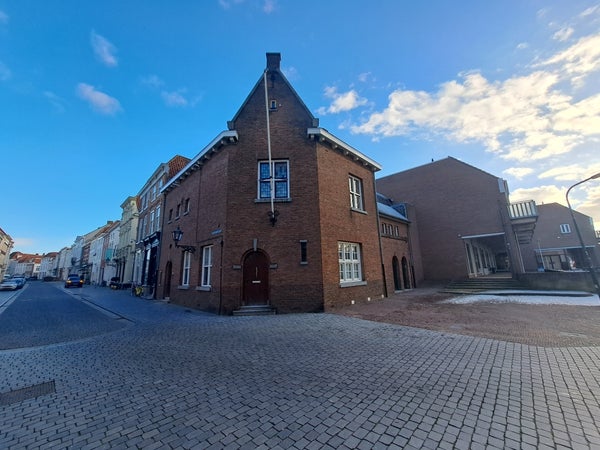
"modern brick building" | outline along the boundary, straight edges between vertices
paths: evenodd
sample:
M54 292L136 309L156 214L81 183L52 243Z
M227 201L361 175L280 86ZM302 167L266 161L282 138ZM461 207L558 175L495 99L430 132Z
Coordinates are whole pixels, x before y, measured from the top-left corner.
M531 201L510 204L507 181L453 158L444 159L378 179L377 190L397 202L405 202L413 209L418 221L418 236L413 236L412 245L419 251L419 264L415 264L415 277L417 281L445 281L484 276L500 271L513 275L524 272L520 246L530 242L537 217L535 203Z
M322 128L286 79L280 69L280 53L268 53L267 67L228 126L164 186L164 223L161 243L158 298L169 298L171 302L227 315L241 308L270 307L280 312L305 312L329 310L342 305L379 299L386 295L374 174L380 167L377 163ZM173 232L181 230L183 235L177 244L171 237ZM399 233L397 242L407 247Z
M588 267L588 262L575 229L569 209L565 206L555 203L537 205L539 217L532 240L529 244L524 245L522 249L524 264L527 271L545 270L558 271L580 270ZM599 261L596 251L597 247L597 241L592 218L576 211L572 211L581 234L585 247L594 267L598 267Z

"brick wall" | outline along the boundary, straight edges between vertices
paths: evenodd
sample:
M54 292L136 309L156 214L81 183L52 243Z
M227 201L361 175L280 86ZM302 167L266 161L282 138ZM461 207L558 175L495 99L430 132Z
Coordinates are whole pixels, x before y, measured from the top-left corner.
M497 177L452 158L442 160L382 178L377 180L377 189L397 202L408 202L413 206L419 221L419 245L421 250L424 276L425 280L447 280L467 277L466 253L462 236L509 232L501 216L506 207L507 197L500 191Z

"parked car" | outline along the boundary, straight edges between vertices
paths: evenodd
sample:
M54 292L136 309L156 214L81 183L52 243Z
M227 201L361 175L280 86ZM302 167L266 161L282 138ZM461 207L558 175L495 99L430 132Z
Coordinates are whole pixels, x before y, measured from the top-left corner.
M75 274L71 274L70 276L69 274L65 282L65 288L73 287L77 287L81 288L83 285L83 280L80 276Z
M19 289L19 285L15 280L11 279L7 279L0 283L0 290L15 290Z
M11 280L15 281L18 285L18 289L20 289L25 285L26 281L27 280L23 277L13 277Z
M121 287L120 278L118 277L112 277L109 283L109 287L112 289L120 289Z

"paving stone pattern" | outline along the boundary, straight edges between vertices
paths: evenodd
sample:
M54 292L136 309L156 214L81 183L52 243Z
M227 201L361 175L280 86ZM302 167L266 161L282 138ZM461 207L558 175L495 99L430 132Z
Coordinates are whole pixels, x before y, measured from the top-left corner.
M102 289L83 289L77 296L129 318L134 324L106 334L67 343L0 352L0 393L54 380L56 392L0 407L0 448L63 448L304 449L394 449L501 449L600 448L600 348L545 348L435 332L327 314L309 314L254 317L218 317Z

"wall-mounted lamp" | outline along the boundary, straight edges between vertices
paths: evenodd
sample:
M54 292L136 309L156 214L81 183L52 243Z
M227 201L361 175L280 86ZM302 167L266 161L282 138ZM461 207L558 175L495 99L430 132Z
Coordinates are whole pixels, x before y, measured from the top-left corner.
M194 253L196 249L194 246L186 245L178 245L181 240L183 236L183 232L178 226L172 233L173 240L175 243L175 247L181 248L184 251Z
M273 227L274 227L279 215L279 211L275 210L268 212L269 216L269 219Z

